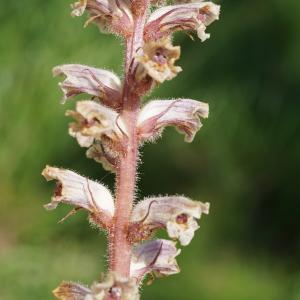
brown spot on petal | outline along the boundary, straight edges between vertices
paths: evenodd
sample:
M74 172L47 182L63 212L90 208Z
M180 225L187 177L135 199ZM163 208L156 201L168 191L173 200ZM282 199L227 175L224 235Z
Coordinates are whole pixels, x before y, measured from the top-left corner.
M176 223L181 224L186 224L188 220L188 218L187 214L181 213L183 214L178 215L176 218Z
M163 47L158 47L160 48L157 48L155 54L154 54L152 59L159 64L162 65L166 63L168 58L167 56L166 49L161 48Z
M62 188L62 183L58 181L56 184L56 187L54 193L56 198L57 197L63 196L62 195L62 190L63 186Z

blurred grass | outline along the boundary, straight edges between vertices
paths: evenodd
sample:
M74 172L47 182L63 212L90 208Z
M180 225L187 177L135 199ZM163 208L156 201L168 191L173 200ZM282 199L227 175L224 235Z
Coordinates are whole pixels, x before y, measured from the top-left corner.
M299 256L300 244L299 193L298 184L300 165L299 119L300 37L298 31L300 24L298 16L300 5L299 0L239 1L222 1L222 14L220 20L208 28L212 38L205 43L193 42L183 35L176 35L175 44L182 44L182 57L179 64L185 69L177 78L155 90L153 98L187 97L208 101L210 105L210 116L192 144L183 143L181 136L171 129L166 130L162 139L155 145L146 145L142 151L143 163L140 169L139 196L172 193L184 194L212 204L211 214L202 220L201 227L193 243L182 252L179 261L182 271L179 275L155 281L152 286L144 288L144 299L186 299L300 300L300 281ZM51 78L51 67L63 63L81 63L111 69L121 75L123 49L119 40L107 35L99 35L96 27L82 28L83 19L70 19L67 1L52 0L8 1L0 0L3 8L0 13L0 209L0 299L52 299L50 292L62 279L79 281L89 284L105 270L105 237L87 226L86 217L82 212L60 225L55 224L66 212L68 208L62 207L51 213L44 211L41 205L49 201L53 185L45 183L40 173L46 163L73 169L85 175L102 180L113 188L113 176L105 173L97 164L85 158L84 152L67 133L67 120L64 116L65 109L73 106L72 101L63 107L59 103L61 93L56 86L57 80Z

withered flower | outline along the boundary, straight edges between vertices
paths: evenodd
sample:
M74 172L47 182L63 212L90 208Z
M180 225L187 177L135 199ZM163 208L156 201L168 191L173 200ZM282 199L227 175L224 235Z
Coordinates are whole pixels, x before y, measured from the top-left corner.
M143 219L146 214L147 216L143 222L143 224L150 224L154 227L157 226L158 228L165 227L168 233L169 237L179 240L181 244L185 246L189 244L193 237L195 232L199 227L195 219L200 219L202 213L208 214L209 210L209 203L203 203L199 201L193 201L183 196L167 196L163 197L154 197L146 198L135 206L132 216L132 222L137 222Z
M144 106L139 114L138 121L138 133L142 141L143 140L153 140L159 135L166 126L175 126L178 131L185 134L185 141L190 142L192 141L197 131L201 128L202 124L199 118L208 118L209 108L208 104L198 101L190 99L177 99L175 100L155 100L151 101Z
M63 281L53 292L53 294L57 299L62 300L85 300L87 296L91 293L90 289L78 283L70 282Z
M164 82L166 80L170 80L173 78L182 70L181 67L174 65L176 60L178 60L180 56L180 46L172 46L170 38L166 38L156 41L150 41L144 45L140 52L136 57L136 59L139 63L137 71L137 77L139 81L144 78L148 75L156 81L160 83Z

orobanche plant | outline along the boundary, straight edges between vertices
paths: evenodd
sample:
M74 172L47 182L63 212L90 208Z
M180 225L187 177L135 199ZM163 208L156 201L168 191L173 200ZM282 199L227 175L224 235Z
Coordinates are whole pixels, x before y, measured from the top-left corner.
M81 0L71 5L73 16L80 16L87 12L88 18L86 24L94 23L102 30L122 37L126 47L124 61L124 70L123 81L110 71L79 64L69 64L58 66L53 69L54 75L61 75L65 78L59 85L63 92L63 101L80 94L87 94L88 100L77 102L76 109L65 113L74 119L69 128L70 135L76 138L80 146L87 147L87 156L102 164L105 169L115 173L116 179L114 195L102 184L79 175L73 171L47 166L42 173L47 180L57 180L56 189L50 203L44 206L48 209L55 209L60 202L75 206L67 216L74 214L78 209L84 209L88 212L90 222L103 230L107 231L109 269L102 281L94 283L89 287L76 283L64 281L53 291L56 298L64 300L97 300L110 299L135 300L140 298L139 289L146 275L160 277L178 273L179 269L176 259L180 252L176 245L176 239L183 246L189 245L198 227L196 219L209 212L209 204L191 200L184 196L166 196L150 197L137 202L135 198L137 165L139 160L139 148L146 142L153 141L160 136L165 126L172 126L185 135L186 142L191 142L201 126L200 118L208 118L208 104L189 99L155 100L143 104L141 98L160 83L173 79L182 69L174 64L180 55L180 47L172 45L172 34L176 31L195 31L202 42L210 37L205 31L207 26L218 19L220 7L212 3L199 0L188 3L184 1L165 6L160 0ZM171 240L153 238L157 229L165 229Z

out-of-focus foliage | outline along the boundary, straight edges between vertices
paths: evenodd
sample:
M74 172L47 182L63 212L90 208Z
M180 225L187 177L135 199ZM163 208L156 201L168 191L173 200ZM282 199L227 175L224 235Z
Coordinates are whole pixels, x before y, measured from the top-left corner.
M192 243L178 259L182 270L180 275L158 280L151 286L144 289L144 299L261 300L300 300L300 229L298 184L300 163L300 143L297 135L300 128L299 106L300 54L300 2L296 0L236 1L221 1L222 9L221 19L209 28L211 39L202 44L183 35L176 36L175 44L182 43L182 56L180 63L184 70L177 78L155 90L154 97L175 97L182 96L208 101L210 105L210 116L192 144L188 144L170 128L156 145L146 145L143 149L138 196L173 193L184 194L199 200L211 202L211 214L202 220L201 227ZM50 292L62 279L77 280L89 284L105 270L105 236L87 226L86 217L82 212L57 226L57 222L69 209L63 206L51 213L44 211L41 205L49 201L53 185L45 183L40 173L46 163L71 168L113 186L113 175L108 175L94 162L85 158L84 152L67 133L67 119L64 115L65 108L73 107L74 101L63 107L59 104L61 94L56 85L57 80L51 78L51 67L63 63L81 63L112 69L121 75L123 50L119 40L107 35L99 34L96 27L82 28L83 19L71 19L67 1L57 0L1 1L0 22L0 235L0 300L53 299Z

